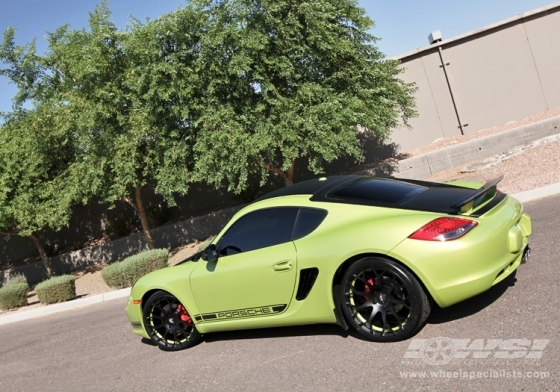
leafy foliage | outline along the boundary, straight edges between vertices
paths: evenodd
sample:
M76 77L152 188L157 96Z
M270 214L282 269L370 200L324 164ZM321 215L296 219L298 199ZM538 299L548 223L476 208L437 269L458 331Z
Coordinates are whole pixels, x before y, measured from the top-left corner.
M196 167L199 177L217 185L225 178L233 190L240 191L245 187L250 173L260 173L264 181L267 171L280 175L288 186L292 182L296 159L307 158L310 170L319 174L323 169L323 164L346 154L360 160L362 156L357 136L358 128L376 138L385 138L401 119L405 122L414 115L413 87L397 78L401 72L396 61L386 60L375 46L376 38L367 33L374 24L352 0L305 0L296 2L284 0L217 0L197 2L206 6L209 22L208 29L201 42L201 62L208 66L201 70L205 83L208 110L198 120L201 128L196 145L198 156Z
M14 45L14 31L9 28L0 51L0 57L8 67L0 71L20 88L14 100L15 111L33 115L33 136L43 133L42 145L54 147L56 154L41 150L41 159L30 165L20 159L9 164L40 178L41 184L31 178L27 181L32 187L22 187L22 179L15 176L7 191L18 188L29 203L23 213L29 221L17 220L22 234L47 226L56 229L68 222L69 206L81 203L127 201L138 212L149 246L153 247L149 224L142 200L142 189L150 185L173 206L173 195L187 193L192 162L192 134L196 93L196 74L191 70L189 56L194 56L204 20L195 15L192 8L186 8L144 25L136 20L129 31L120 32L110 20L110 12L105 1L90 14L89 30L71 30L66 25L48 34L49 51L43 56L35 56L33 44L22 47ZM14 156L23 157L25 141L16 146L11 146L9 150ZM47 178L42 173L52 161L60 169ZM26 126L19 115L13 121L19 129ZM36 218L27 211L41 209L46 212ZM12 224L14 218L6 212L2 220ZM35 108L28 112L21 108L27 102ZM33 192L42 192L42 198L31 197ZM32 170L36 165L44 170L37 172Z
M40 106L33 110L20 110L12 114L0 128L0 232L5 234L28 236L34 241L50 275L51 271L49 259L37 233L44 228L49 227L56 230L68 225L73 199L65 173L73 157L73 147L66 135L58 130L56 117L48 106Z
M75 276L71 275L63 275L61 276L56 276L38 284L35 288L35 292L42 304L49 304L63 302L71 300L76 297L75 286Z
M376 38L368 33L374 24L354 0L193 0L185 7L144 24L135 19L127 30L120 32L111 21L107 0L90 12L89 29L73 30L66 25L47 35L49 48L44 55L36 55L34 42L20 47L14 44L14 29L7 30L0 48L1 73L18 87L11 113L2 115L5 121L0 127L0 231L29 236L35 241L49 270L46 253L41 248L37 232L47 227L57 230L68 224L73 205L126 200L137 212L150 249L154 246L142 193L149 187L174 206L174 195L185 195L192 181L205 181L219 187L226 181L231 191L243 192L251 175L259 176L262 184L271 172L282 177L287 185L292 184L296 161L305 159L314 173L322 172L324 164L346 155L360 161L362 154L357 132L364 132L374 138L386 138L394 126L414 115L413 86L400 81L398 62L385 59L375 46Z

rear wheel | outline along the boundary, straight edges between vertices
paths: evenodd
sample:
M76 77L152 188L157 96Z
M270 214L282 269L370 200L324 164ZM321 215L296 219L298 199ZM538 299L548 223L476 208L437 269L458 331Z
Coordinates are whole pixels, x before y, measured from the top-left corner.
M192 319L183 305L172 295L163 291L158 291L149 297L144 307L143 312L144 325L149 336L156 343L160 349L167 351L174 351L184 349L193 346L199 342L201 335L197 330Z
M351 265L342 278L341 303L344 313L353 327L368 339L380 342L390 342L406 339L424 325L430 313L430 303L422 287L416 279L407 269L393 261L376 257L369 257L360 260Z

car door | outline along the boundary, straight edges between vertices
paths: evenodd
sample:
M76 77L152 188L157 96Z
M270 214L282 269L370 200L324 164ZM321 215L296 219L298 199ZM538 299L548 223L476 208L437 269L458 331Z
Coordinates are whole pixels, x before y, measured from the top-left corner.
M240 218L217 242L219 256L215 262L201 262L200 266L192 272L190 282L193 294L203 321L220 321L252 317L259 318L281 313L288 307L293 294L297 272L296 266L297 260L295 247L291 239L298 208L286 207L278 207L254 211Z

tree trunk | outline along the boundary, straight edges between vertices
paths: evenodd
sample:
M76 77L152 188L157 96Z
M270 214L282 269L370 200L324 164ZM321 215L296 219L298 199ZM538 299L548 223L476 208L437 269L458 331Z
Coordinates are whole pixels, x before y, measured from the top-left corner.
M290 168L288 170L285 175L284 180L286 186L290 186L293 185L293 178L295 166L295 159L296 158L292 159Z
M293 178L295 167L295 160L297 159L293 158L291 162L289 169L285 172L280 169L279 169L268 164L264 164L265 170L266 169L278 175L283 178L285 185L285 186L289 186L293 185Z
M35 244L38 250L47 272L48 277L52 277L53 275L53 268L49 257L48 257L46 252L40 240L36 235L33 234L29 236L33 241Z
M146 239L149 249L154 249L155 247L153 238L151 232L145 209L143 203L141 195L141 188L137 187L135 191L136 195L136 201L137 211L139 215L142 227L142 230Z

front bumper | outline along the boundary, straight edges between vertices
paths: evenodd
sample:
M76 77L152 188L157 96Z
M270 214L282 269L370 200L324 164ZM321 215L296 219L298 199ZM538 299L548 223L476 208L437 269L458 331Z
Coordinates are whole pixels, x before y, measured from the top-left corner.
M131 301L133 301L132 292L131 292L125 309L128 318L132 326L133 330L135 334L149 339L149 336L145 330L143 326L142 317L142 304L135 304Z

